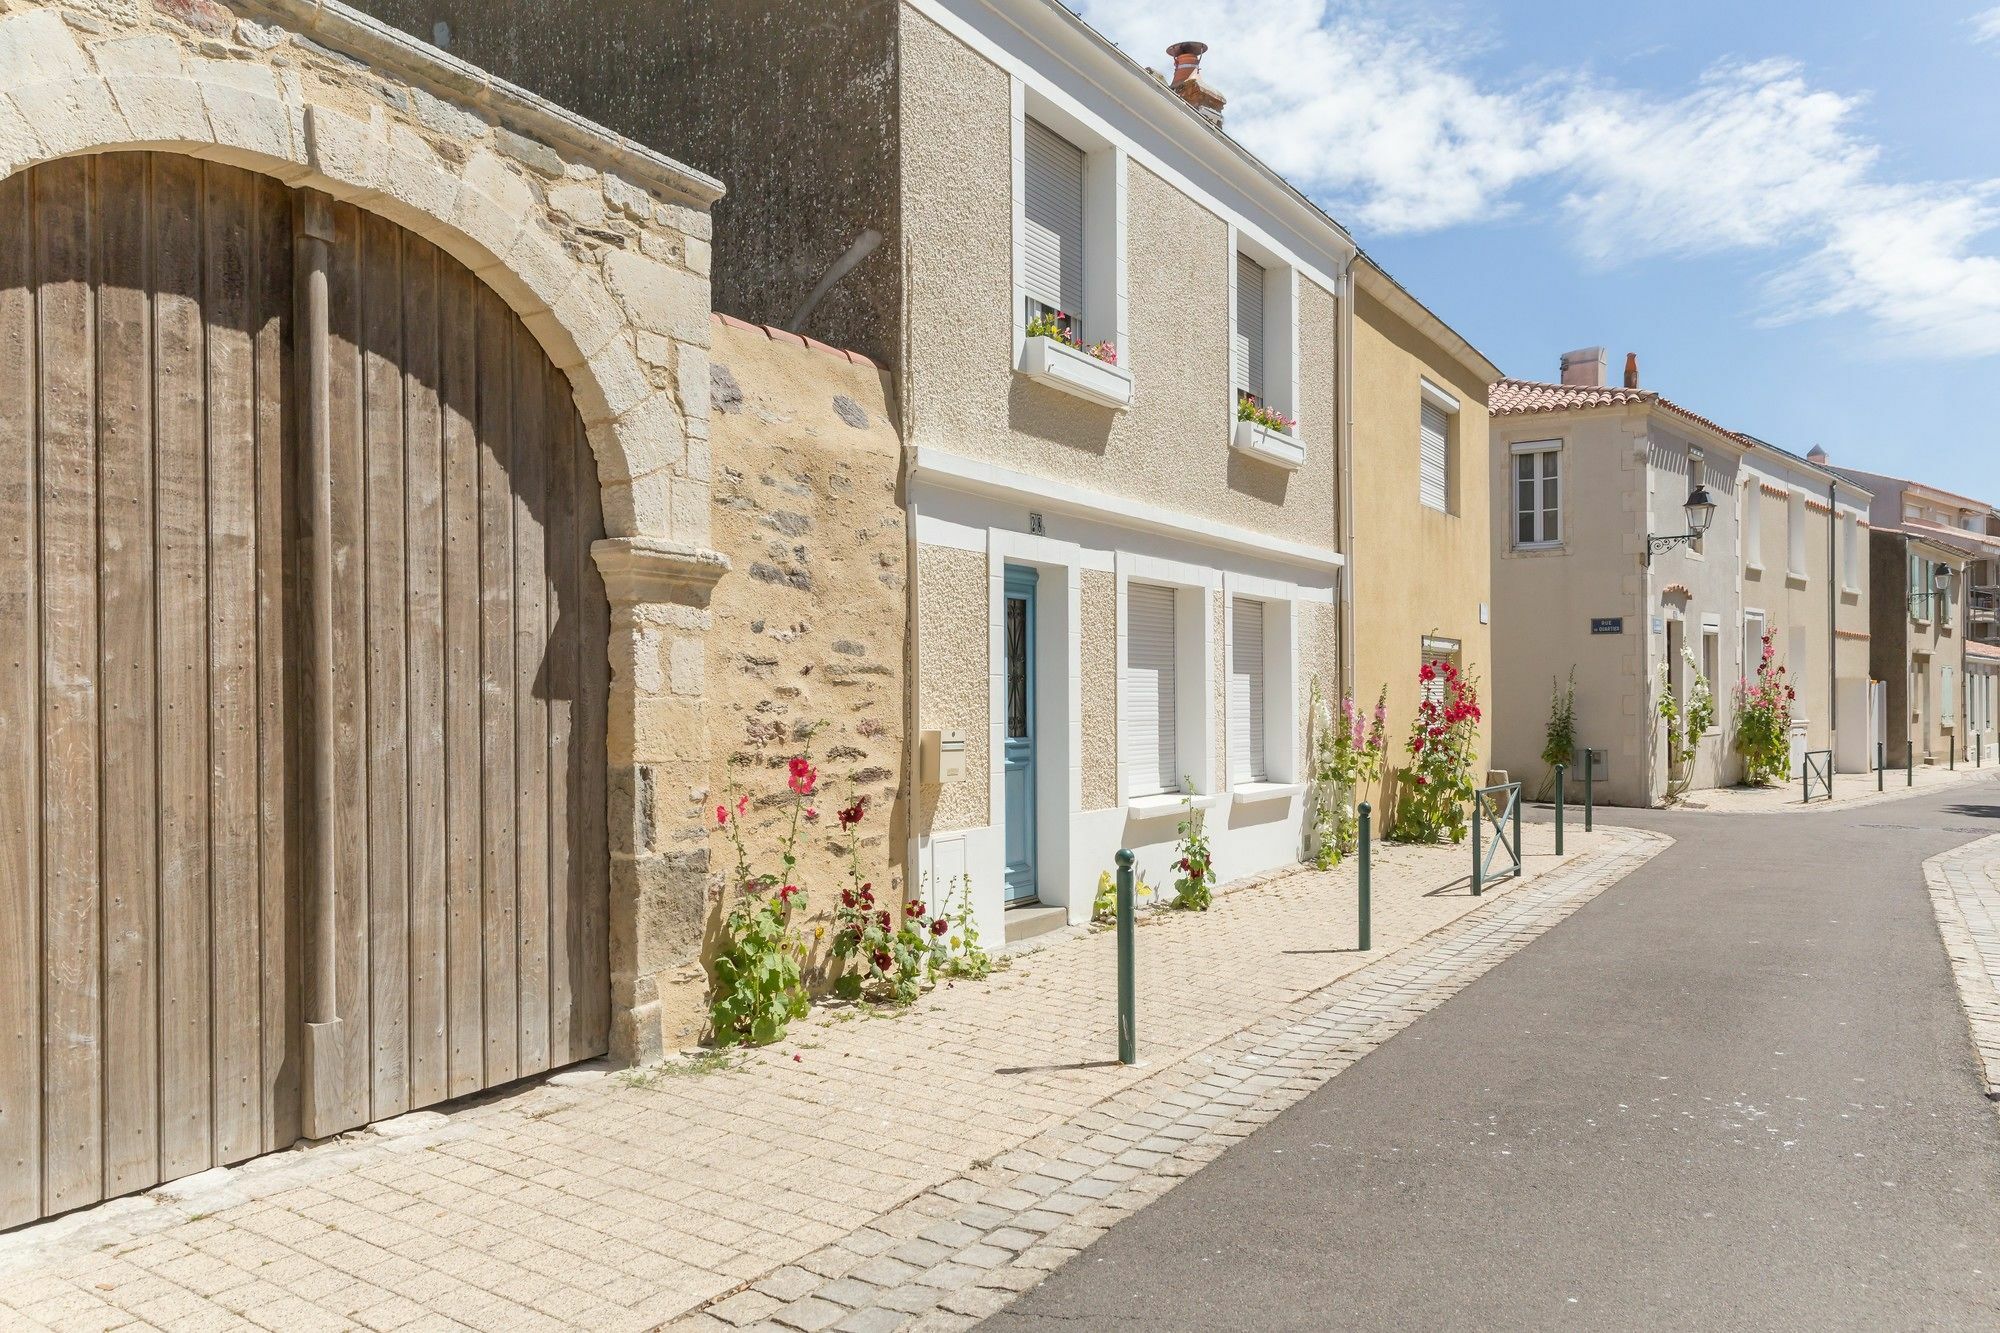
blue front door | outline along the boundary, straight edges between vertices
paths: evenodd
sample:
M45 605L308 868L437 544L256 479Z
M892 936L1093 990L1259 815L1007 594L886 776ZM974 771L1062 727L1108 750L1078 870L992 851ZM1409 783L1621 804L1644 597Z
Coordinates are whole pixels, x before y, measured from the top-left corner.
M1005 670L1003 755L1005 842L1005 899L1010 904L1036 900L1036 779L1034 742L1035 678L1035 570L1011 566L1006 569L1004 614Z

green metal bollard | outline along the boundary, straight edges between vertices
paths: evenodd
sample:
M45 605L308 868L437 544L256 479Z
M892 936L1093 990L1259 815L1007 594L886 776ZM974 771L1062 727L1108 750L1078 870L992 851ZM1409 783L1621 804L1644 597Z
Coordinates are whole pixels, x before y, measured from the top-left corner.
M1129 849L1120 849L1116 855L1118 994L1118 1034L1120 1063L1129 1066L1137 1064L1136 1021L1134 866L1134 853Z
M1886 742L1878 741L1877 771L1878 783L1878 792L1884 791L1884 780L1886 761Z
M1906 760L1906 787L1914 787L1914 740L1906 742L1907 747Z
M1585 832L1593 831L1594 824L1594 751L1587 748L1585 752L1586 767L1585 780L1585 790L1586 796L1584 822ZM1518 845L1516 849L1518 862Z
M1367 952L1372 948L1371 895L1372 806L1364 801L1359 807L1358 951Z
M1559 763L1555 767L1555 854L1559 857L1564 855L1565 778L1565 766Z
M1519 878L1522 865L1521 854L1521 828L1524 812L1525 786L1521 785L1516 791L1512 803L1513 810L1512 833L1512 851L1515 868L1515 877Z
M1802 773L1801 777L1802 787L1802 803L1810 803L1810 762L1809 757L1802 765Z
M1954 732L1948 739L1948 771L1955 771L1956 755L1956 733Z
M1482 814L1483 803L1477 794L1474 795L1471 821L1471 838L1472 860L1471 891L1474 897L1482 897L1483 887L1483 872L1481 852Z

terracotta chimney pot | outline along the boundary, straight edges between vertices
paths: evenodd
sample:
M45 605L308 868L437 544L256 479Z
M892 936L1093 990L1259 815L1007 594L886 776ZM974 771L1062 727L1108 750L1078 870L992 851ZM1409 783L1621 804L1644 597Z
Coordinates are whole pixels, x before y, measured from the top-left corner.
M1175 62L1170 86L1172 90L1213 125L1220 127L1226 99L1222 94L1205 84L1200 75L1200 58L1208 48L1206 44L1198 41L1182 41L1169 47L1167 53Z
M1637 390L1640 386L1638 360L1636 353L1628 351L1624 371L1624 388Z
M1167 53L1174 63L1171 85L1177 89L1188 80L1198 76L1201 57L1208 48L1206 43L1195 41L1182 41L1168 47Z

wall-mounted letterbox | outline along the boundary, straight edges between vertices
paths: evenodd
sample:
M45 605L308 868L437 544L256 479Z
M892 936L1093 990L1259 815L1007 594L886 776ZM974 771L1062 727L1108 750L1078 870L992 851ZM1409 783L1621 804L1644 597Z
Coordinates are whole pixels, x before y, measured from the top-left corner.
M966 739L964 729L949 728L926 731L923 735L923 773L925 783L933 785L964 780L965 774Z

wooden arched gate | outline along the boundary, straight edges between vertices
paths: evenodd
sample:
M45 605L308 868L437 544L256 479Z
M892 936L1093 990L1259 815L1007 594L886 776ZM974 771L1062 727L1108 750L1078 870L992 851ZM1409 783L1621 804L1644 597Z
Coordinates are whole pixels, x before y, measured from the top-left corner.
M0 1226L52 1214L601 1053L607 1046L605 728L607 605L588 548L601 531L595 470L568 387L516 316L457 260L384 219L245 171L170 154L119 153L62 160L0 181Z

